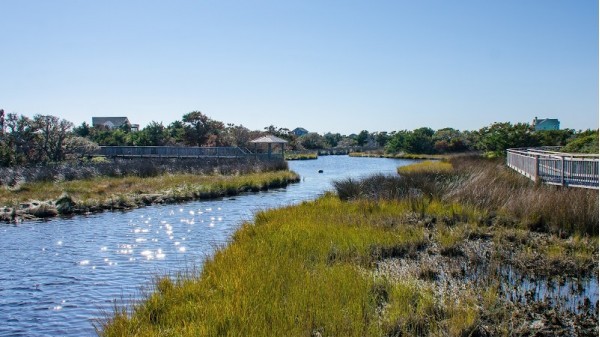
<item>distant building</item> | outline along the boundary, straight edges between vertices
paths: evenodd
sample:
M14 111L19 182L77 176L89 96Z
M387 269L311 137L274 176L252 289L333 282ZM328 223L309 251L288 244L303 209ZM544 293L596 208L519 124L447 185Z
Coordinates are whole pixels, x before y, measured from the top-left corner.
M298 127L293 130L292 131L292 132L294 135L299 137L304 135L308 133L309 133L309 131L301 127Z
M560 128L560 123L558 119L538 119L536 116L533 120L532 125L534 127L535 131L546 130L559 130Z
M92 127L103 127L109 129L114 129L119 128L125 125L129 127L133 131L139 131L139 124L131 124L127 117L92 117Z

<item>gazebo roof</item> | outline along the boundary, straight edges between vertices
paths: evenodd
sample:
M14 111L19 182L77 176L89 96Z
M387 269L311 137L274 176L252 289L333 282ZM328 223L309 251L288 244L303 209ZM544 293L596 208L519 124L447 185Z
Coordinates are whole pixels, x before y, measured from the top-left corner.
M284 144L289 142L281 138L271 135L267 135L250 141L250 143L282 143Z

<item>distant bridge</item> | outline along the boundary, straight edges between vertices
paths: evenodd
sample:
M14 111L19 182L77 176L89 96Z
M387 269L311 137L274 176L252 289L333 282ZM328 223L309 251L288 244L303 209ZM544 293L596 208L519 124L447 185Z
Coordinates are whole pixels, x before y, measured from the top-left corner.
M516 148L507 150L507 166L529 178L534 181L553 185L584 188L595 189L599 189L599 154L573 154L557 152L560 148L558 147L543 147L541 148Z
M101 146L98 155L109 157L126 158L245 158L250 158L269 159L282 158L281 155L274 153L255 153L251 152L247 149L239 147L187 147L165 146Z

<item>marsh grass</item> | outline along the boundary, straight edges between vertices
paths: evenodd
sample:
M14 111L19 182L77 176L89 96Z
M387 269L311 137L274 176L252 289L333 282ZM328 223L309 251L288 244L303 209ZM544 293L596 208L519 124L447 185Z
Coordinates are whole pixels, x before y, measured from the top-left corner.
M460 164L451 163L453 168L431 169L433 164L422 164L422 170L411 169L400 179L384 176L336 182L337 195L330 193L314 201L257 213L253 222L244 223L233 236L230 243L218 249L197 274L173 277L162 277L155 282L155 289L138 304L118 308L99 328L103 336L420 336L469 336L526 334L530 322L525 317L517 322L513 310L516 305L507 302L504 291L510 286L498 271L511 259L516 267L523 260L522 270L540 270L539 264L550 265L561 258L578 266L564 264L557 266L566 273L588 275L598 267L589 268L598 258L598 238L576 233L569 238L532 232L527 225L519 225L523 217L503 208L488 210L481 205L496 205L502 199L490 194L484 204L469 201L465 192L453 190L483 177L467 170L457 170ZM508 174L497 191L507 188L538 188ZM515 217L516 221L499 221L499 217Z
M182 336L205 335L284 336L372 336L395 335L397 330L417 336L434 331L442 332L455 331L452 335L458 336L472 325L471 319L463 319L465 313L454 304L437 299L428 285L414 283L396 284L381 277L375 277L369 272L380 260L420 250L427 242L426 229L423 225L389 221L409 211L409 205L392 202L357 201L350 203L343 202L333 195L327 195L315 201L275 210L264 211L257 214L253 223L245 223L234 235L231 242L217 251L205 264L198 277L164 278L156 283L156 290L139 305L127 310L119 310L102 326L103 336L142 335L171 335ZM468 310L471 316L476 314L474 307Z
M399 168L400 177L375 176L358 181L349 179L333 183L338 195L344 200L362 198L383 199L387 200L420 197L439 200L447 204L458 204L477 209L488 214L481 220L496 224L519 225L535 231L556 233L565 236L577 233L584 235L597 235L599 222L598 191L573 188L565 188L536 184L506 167L502 161L485 159L477 157L456 157L448 160L435 162L429 161Z
M434 174L448 173L452 171L452 164L446 161L434 161L428 160L422 162L400 167L397 170L399 174L423 173L431 174L436 175Z
M0 205L8 206L31 200L44 200L57 199L64 191L81 206L102 204L107 203L121 207L130 207L136 204L144 203L144 196L155 194L161 194L163 198L190 199L204 199L234 195L243 192L265 190L270 188L281 187L298 180L298 175L289 171L273 171L275 172L253 173L238 175L230 175L212 174L208 175L186 174L169 174L144 178L136 176L114 177L98 177L85 180L50 182L23 183L18 190L0 189Z
M289 152L285 153L285 160L314 160L318 159L318 152L310 152L294 153Z

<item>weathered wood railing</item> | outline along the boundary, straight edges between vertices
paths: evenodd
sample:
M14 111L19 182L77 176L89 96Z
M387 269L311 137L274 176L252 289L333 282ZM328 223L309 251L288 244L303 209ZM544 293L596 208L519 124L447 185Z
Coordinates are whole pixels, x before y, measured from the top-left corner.
M542 148L529 148L507 149L507 165L513 169L534 181L539 181L548 184L564 186L599 189L599 156L594 154L589 155L585 154L572 154L557 152L558 148L548 147Z
M109 157L134 158L238 158L247 157L266 158L267 154L253 153L246 149L239 147L186 147L164 146L101 146L98 155ZM271 157L282 157L271 153Z

